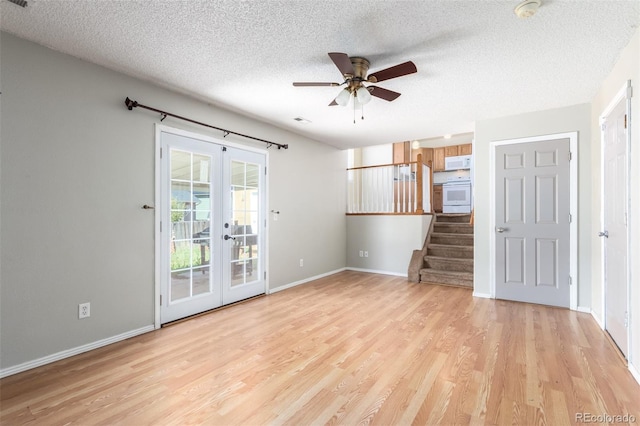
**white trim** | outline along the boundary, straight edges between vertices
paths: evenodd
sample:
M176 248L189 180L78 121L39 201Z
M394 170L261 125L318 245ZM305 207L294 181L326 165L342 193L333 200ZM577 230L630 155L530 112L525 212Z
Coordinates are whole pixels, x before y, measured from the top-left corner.
M628 368L634 378L639 385L640 383L640 371L630 362L628 362Z
M474 291L473 290L472 296L474 297L492 299L496 299L489 293L485 293Z
M576 311L588 314L592 314L592 311L590 307L577 306Z
M341 268L336 270L321 274L301 280L297 281L281 286L276 287L272 289L267 289L267 294L272 294L281 291L303 284L322 278L344 271L348 268Z
M592 316L598 325L601 329L602 330L604 330L604 323L600 317L592 310L590 312Z
M408 277L408 273L401 273L390 271L374 270L361 268L347 267L346 270L378 274L395 276L404 277Z
M494 141L490 142L490 201L491 211L494 212L495 202L495 155L497 146L561 139L569 139L570 149L572 156L569 166L570 170L570 204L569 209L572 220L569 225L570 231L570 275L573 281L570 287L570 310L577 310L579 280L578 271L578 224L579 220L578 199L578 132L567 132L563 133ZM496 239L495 232L490 232L490 292L491 298L495 298L496 290L495 252L496 246ZM490 216L490 230L495 230L495 215L493 212Z
M627 265L626 276L627 309L629 325L627 327L627 345L626 352L627 360L632 359L632 336L630 323L632 318L631 307L631 224L630 216L631 208L630 190L631 170L631 102L632 90L631 80L628 80L610 102L599 116L600 134L600 156L601 160L600 189L600 229L604 230L605 226L604 221L604 200L605 160L604 156L605 152L605 133L602 127L607 118L619 103L626 100L625 113L627 117L626 145L625 152L627 159L626 164L625 213L627 217L626 254ZM601 310L603 319L600 323L602 329L606 331L606 308L605 267L605 248L604 239L600 237L601 281Z
M124 340L155 330L154 325L149 325L144 327L133 330L114 336L84 345L59 352L34 360L0 370L0 378L2 378L51 363L67 358Z

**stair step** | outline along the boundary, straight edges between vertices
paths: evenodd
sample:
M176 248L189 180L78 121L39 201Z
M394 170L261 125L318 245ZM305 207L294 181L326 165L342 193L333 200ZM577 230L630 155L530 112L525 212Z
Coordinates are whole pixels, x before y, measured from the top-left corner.
M466 272L473 273L473 259L455 258L433 256L427 255L425 258L425 265L429 268L441 270L461 272Z
M435 219L437 223L465 223L470 224L471 214L436 214Z
M427 248L427 255L434 256L452 258L456 258L473 259L474 251L473 245L460 245L438 244L429 244Z
M473 226L467 223L442 223L436 222L433 227L434 232L441 233L472 234L474 231Z
M424 268L420 270L420 282L436 284L441 284L450 285L468 288L473 288L473 273L438 270L429 268Z
M446 233L433 232L431 234L430 243L435 244L449 245L466 246L473 246L474 238L473 234Z

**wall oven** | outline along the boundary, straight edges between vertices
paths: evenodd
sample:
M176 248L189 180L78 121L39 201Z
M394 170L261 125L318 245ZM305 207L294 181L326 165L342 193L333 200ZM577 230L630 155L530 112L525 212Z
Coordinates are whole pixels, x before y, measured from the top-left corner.
M447 182L442 185L443 191L443 213L471 213L471 182L469 178L461 177L453 177L448 179Z

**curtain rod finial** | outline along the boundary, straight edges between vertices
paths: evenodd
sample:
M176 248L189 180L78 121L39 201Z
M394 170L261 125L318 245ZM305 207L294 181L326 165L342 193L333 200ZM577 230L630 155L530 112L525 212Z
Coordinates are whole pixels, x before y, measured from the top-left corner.
M125 101L125 105L127 106L128 110L132 110L133 108L138 106L138 104L136 101L132 101L131 99L127 97Z

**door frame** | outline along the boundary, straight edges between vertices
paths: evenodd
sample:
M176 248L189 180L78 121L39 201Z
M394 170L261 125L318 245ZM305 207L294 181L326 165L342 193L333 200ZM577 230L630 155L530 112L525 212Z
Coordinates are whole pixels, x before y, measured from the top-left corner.
M578 132L570 132L494 141L490 142L489 172L490 176L490 230L494 230L496 226L495 217L495 208L496 196L495 185L496 163L495 156L497 146L563 139L569 139L571 158L569 163L570 185L570 201L569 209L571 217L570 227L570 275L571 279L570 292L570 310L577 310L578 292L579 281L578 276L578 223L579 219L578 212ZM490 232L490 297L496 299L496 232Z
M631 105L632 89L631 80L627 80L621 88L602 112L599 117L600 133L600 164L601 170L600 177L600 231L604 229L605 204L604 202L605 160L604 156L605 150L605 133L603 126L606 119L621 101L626 100L627 130L625 137L626 166L625 198L626 202L624 207L627 221L626 238L626 245L625 250L627 258L627 267L625 273L626 281L627 305L626 309L628 314L627 321L631 319L631 246L630 205L631 154L630 150L631 144ZM605 243L604 238L600 238L601 296L601 311L602 319L598 321L601 328L606 331L606 306ZM627 359L631 359L631 327L627 325Z
M161 265L162 251L160 234L161 224L161 216L158 202L162 199L161 184L161 146L161 133L168 133L212 143L219 146L225 146L256 153L261 154L265 156L265 171L269 166L269 150L256 148L199 133L193 132L156 123L155 126L155 169L154 180L155 192L155 205L158 206L154 211L154 238L155 242L154 255L154 292L153 296L154 316L154 328L158 330L162 326L160 313L161 309L160 297L161 293ZM270 285L269 280L269 274L266 273L269 263L269 237L268 226L265 226L264 239L264 248L265 294L269 294ZM268 224L267 218L269 209L269 180L265 178L265 187L264 185L265 197L264 216L265 224Z

